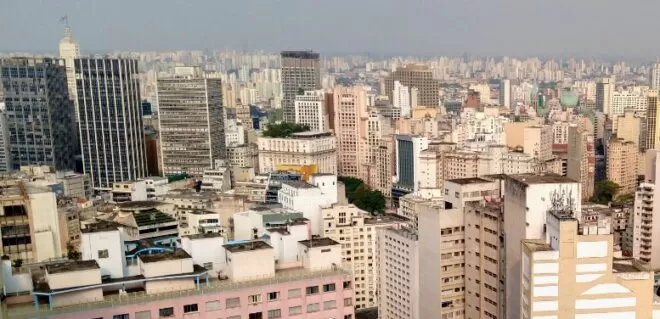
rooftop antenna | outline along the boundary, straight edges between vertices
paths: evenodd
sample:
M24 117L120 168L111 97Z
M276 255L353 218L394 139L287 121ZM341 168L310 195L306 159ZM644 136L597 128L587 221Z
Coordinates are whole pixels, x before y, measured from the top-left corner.
M60 18L60 23L64 23L65 27L65 36L69 37L72 36L72 32L69 23L68 15L65 15Z

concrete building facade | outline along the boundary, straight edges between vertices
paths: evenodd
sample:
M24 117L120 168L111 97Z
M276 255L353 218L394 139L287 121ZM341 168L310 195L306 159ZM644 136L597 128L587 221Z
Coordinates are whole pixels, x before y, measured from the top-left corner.
M284 111L284 120L288 122L295 122L295 97L305 91L321 89L321 83L319 54L311 51L283 51L281 54L281 75L283 98L282 107Z
M259 137L257 142L258 146L258 167L260 173L267 173L276 171L278 165L317 165L317 173L337 174L338 170L337 149L338 138L330 132L304 132L302 133L296 133L287 138L281 138Z

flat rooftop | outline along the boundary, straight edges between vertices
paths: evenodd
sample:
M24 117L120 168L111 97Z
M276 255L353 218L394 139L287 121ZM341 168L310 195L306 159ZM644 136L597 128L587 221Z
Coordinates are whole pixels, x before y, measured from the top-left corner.
M219 233L202 233L190 235L181 236L184 237L186 237L192 239L192 240L197 239L214 238L218 238L222 237L222 234L218 232Z
M264 241L260 240L253 240L255 241L250 241L243 243L227 244L222 246L227 250L232 253L236 253L240 252L251 251L266 249L273 249L270 245Z
M476 184L487 183L491 183L491 181L482 178L476 177L470 177L472 178L467 178L451 179L446 181L461 185Z
M298 180L285 180L287 181L282 181L282 184L285 184L298 189L308 189L315 188L317 187L304 181Z
M521 242L533 252L542 251L551 251L553 250L551 246L544 241L546 240L540 239L527 239L529 240L524 240Z
M156 201L150 201L146 200L148 201L132 201L120 203L117 206L121 209L127 209L144 208L155 207L163 204L162 202Z
M313 247L317 247L330 246L338 245L340 244L336 241L330 238L324 237L320 238L313 238L309 240L303 240L298 242L309 248Z
M88 224L86 224L84 229L80 229L82 233L90 233L101 232L116 231L118 228L124 226L120 224L113 221L104 220L100 219L97 219L97 222Z
M147 255L139 255L138 258L144 263L148 263L172 260L187 259L192 257L186 252L182 249L177 249L173 252L163 253Z
M402 216L394 214L386 214L382 215L374 216L370 218L365 218L364 224L382 224L387 223L404 222L408 222L410 221L406 218Z
M577 183L577 182L567 177L562 176L557 174L549 173L535 174L528 173L524 174L508 175L508 178L529 186L535 184L548 184L571 183Z
M94 269L98 269L100 268L96 260L87 260L83 261L66 261L66 262L50 264L45 266L46 270L49 274L65 273L68 272L81 271Z

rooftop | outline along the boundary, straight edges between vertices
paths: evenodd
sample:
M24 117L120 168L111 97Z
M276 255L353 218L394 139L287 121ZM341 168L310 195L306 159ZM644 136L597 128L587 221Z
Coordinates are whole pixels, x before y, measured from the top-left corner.
M613 258L613 265L612 263L613 272L620 273L648 272L652 271L647 265L640 261L633 258Z
M169 215L155 209L151 210L133 214L136 223L138 227L167 223L176 223L175 219Z
M447 181L450 182L461 185L473 184L490 183L492 182L490 181L482 178L476 177L469 177L471 178L467 178L451 179Z
M527 239L529 240L524 240L521 242L533 252L542 251L551 251L553 250L551 246L544 241L546 240L540 239Z
M282 181L282 184L285 184L298 189L308 189L315 188L317 187L304 181L298 180L285 180L287 181Z
M86 260L84 261L68 261L60 263L50 264L45 266L46 270L49 274L65 273L68 272L89 270L94 269L98 269L100 268L96 261L97 260Z
M508 175L508 179L514 180L527 186L535 184L547 184L570 183L577 183L577 182L567 177L562 176L557 174L549 173L535 174L527 173L525 174Z
M144 263L160 262L161 261L172 260L185 259L192 258L187 252L182 249L177 249L173 252L164 253L145 255L139 255L138 258Z
M306 131L304 132L300 132L291 134L291 137L296 138L307 138L324 137L331 136L334 134L333 133L329 131L323 132L310 131Z
M298 242L309 248L313 247L317 247L330 246L338 245L340 244L336 241L330 238L324 237L320 238L313 238L309 240L303 240Z
M97 219L94 223L87 224L85 228L81 229L82 234L83 233L90 233L101 232L116 231L119 227L123 226L122 225L113 221L110 221L101 219Z
M227 244L222 246L227 250L232 253L236 253L240 252L251 251L266 249L272 249L272 247L264 241L260 240L256 240L243 243Z
M146 200L148 201L132 201L120 203L117 206L121 209L132 209L139 208L154 207L162 204L161 202L155 201L150 201Z
M393 223L397 222L401 223L405 222L409 222L410 221L406 218L402 216L394 214L383 214L385 215L380 215L368 218L365 218L364 223L367 224L378 224Z
M409 238L409 239L417 241L418 239L418 234L415 230L408 227L402 227L398 228L392 227L390 227L386 230L395 233L403 237Z
M186 235L182 237L186 237L192 240L197 239L214 238L218 238L222 237L222 234L218 232L219 233L201 233L190 235Z

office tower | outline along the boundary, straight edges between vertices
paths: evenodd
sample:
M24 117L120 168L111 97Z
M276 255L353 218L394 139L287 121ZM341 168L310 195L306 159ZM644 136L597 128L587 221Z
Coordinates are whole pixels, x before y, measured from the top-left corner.
M338 168L337 156L338 150L337 143L337 137L330 132L302 132L300 133L295 133L288 137L275 138L271 137L259 137L257 141L258 147L258 168L260 173L268 173L279 170L285 169L285 167L293 165L308 165L315 166L318 173L337 174Z
M375 217L351 204L334 204L328 207L322 208L323 228L322 236L330 238L340 243L342 248L342 267L352 270L355 294L355 309L361 309L374 307L378 306L378 298L384 297L376 295L379 285L379 279L376 242L379 228L399 228L406 225L408 220L397 215L383 215Z
M614 257L613 235L606 231L590 234L583 234L579 229L579 221L563 214L559 212L548 212L547 221L547 235L523 241L521 254L522 266L516 278L522 289L518 297L524 301L517 308L509 308L516 312L507 313L507 318L650 318L657 308L654 304L654 273L646 264L635 259Z
M400 229L392 228L382 228L378 230L378 251L377 255L378 279L378 304L379 318L386 319L420 319L419 288L419 244L417 231L407 227L401 227Z
M408 135L396 135L395 147L396 159L396 170L397 182L396 187L412 191L416 191L420 189L422 175L421 170L422 166L420 162L422 152L428 148L428 139L424 137L420 137Z
M411 93L408 87L404 86L398 81L394 81L394 87L392 95L393 95L392 105L396 108L400 109L400 113L402 118L406 118L410 117L411 113Z
M601 112L608 116L613 116L612 111L613 97L614 91L615 81L614 77L610 78L604 78L600 79L596 86L596 109Z
M58 170L72 170L75 166L74 158L76 149L75 127L72 104L68 97L66 71L62 60L46 58L9 58L0 60L0 77L2 81L0 88L0 94L3 98L6 118L6 131L8 135L12 169L17 169L21 166L34 164L54 166Z
M650 71L650 89L653 90L660 90L660 63L654 63Z
M7 124L6 109L2 95L2 91L0 88L0 172L7 172L13 170L12 163L12 156L10 147L9 132Z
M395 173L395 150L394 141L393 136L389 135L384 137L380 140L375 152L376 160L375 176L370 186L374 190L378 190L387 198L391 197L392 185L392 177Z
M500 262L504 260L504 247L500 239L502 235L503 225L503 216L502 205L494 198L490 201L471 202L464 207L466 228L465 233L466 238L465 273L466 306L465 313L465 318L503 318L504 304L504 285L501 281L503 268Z
M214 168L214 161L218 159L224 159L226 155L221 85L221 79L206 79L199 67L186 68L182 67L175 69L175 76L159 78L157 82L159 111L159 127L162 170L165 175L185 173L193 175L201 175L205 170Z
M139 89L137 60L118 58L81 58L74 60L75 65L78 105L80 117L79 130L83 160L83 170L91 179L93 188L109 190L114 182L133 180L147 176L146 154L143 129L141 102Z
M282 106L284 113L284 120L288 122L295 122L295 107L294 103L296 95L303 94L304 91L321 89L320 65L319 58L319 54L312 51L283 51L281 54L281 75L283 98L283 102Z
M419 272L419 292L420 318L464 318L465 306L465 231L463 211L458 209L444 209L442 204L428 201L422 205L419 214Z
M506 318L520 319L520 310L522 306L520 274L522 270L521 265L521 241L525 239L545 238L546 218L546 212L550 210L562 211L571 214L576 218L580 220L581 208L581 197L579 191L580 186L577 182L555 174L522 174L507 176L504 185L504 211L506 215L504 219L505 275L505 298L502 303L506 306Z
M523 147L524 153L541 161L549 160L552 156L552 149L553 135L552 127L548 125L544 125L542 126L533 126L524 128L524 142Z
M511 108L511 85L510 80L506 79L504 79L500 81L499 102L500 106L508 108Z
M368 177L364 169L364 165L367 159L367 153L365 149L367 142L367 126L368 114L366 104L366 93L365 88L360 86L352 87L337 86L334 90L332 99L334 116L333 115L334 131L337 137L338 169L338 175L343 176L359 178L366 181Z
M607 149L607 157L606 161L607 169L607 179L621 186L617 192L617 195L627 194L631 194L635 192L637 184L638 156L638 150L636 144L630 141L624 140L620 138L610 139Z
M624 116L619 116L617 119L617 128L616 132L617 137L627 141L633 142L637 147L641 147L640 143L641 121L646 120L637 116L632 112L625 112Z
M67 84L69 94L69 98L73 101L74 109L74 117L77 123L79 120L76 93L77 95L75 74L74 59L75 59L80 57L80 46L73 37L72 31L67 22L65 29L64 36L60 41L59 46L59 57L65 61Z
M385 93L389 98L390 101L394 101L394 96L395 82L397 81L409 88L417 88L418 92L418 103L420 106L433 107L439 106L439 83L433 76L432 72L427 66L419 65L406 65L406 66L398 68L389 76L384 81Z
M595 149L593 143L593 136L587 132L583 131L578 126L571 126L569 129L569 135L567 161L567 177L573 179L581 184L581 194L582 198L588 199L593 196L595 184Z
M660 108L660 100L659 91L648 91L648 104L646 120L646 149L656 149L656 145L660 146L660 121L658 121L658 115Z
M320 91L306 91L301 95L296 95L294 103L295 113L295 123L307 125L312 132L324 132L328 130L327 111L325 101L325 96L324 92L319 90Z

